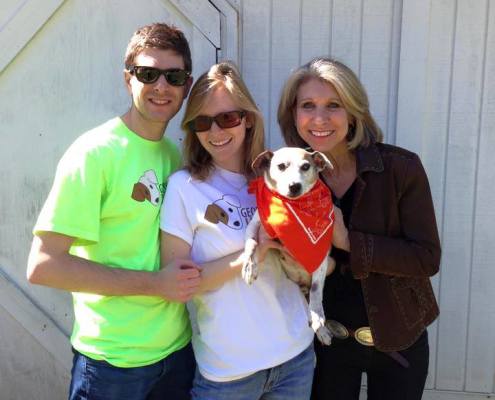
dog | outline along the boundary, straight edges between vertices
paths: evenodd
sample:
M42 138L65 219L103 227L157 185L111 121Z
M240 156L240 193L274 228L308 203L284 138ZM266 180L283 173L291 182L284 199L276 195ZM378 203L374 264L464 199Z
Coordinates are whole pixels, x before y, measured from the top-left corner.
M220 222L231 228L231 229L238 230L242 229L242 222L239 210L241 206L239 200L235 196L229 195L224 195L222 198L208 205L205 215L205 219L210 222L216 224Z
M152 204L156 206L160 204L160 197L161 195L157 177L153 170L148 170L139 178L138 182L134 184L132 193L131 198L137 201L142 202L145 200L147 200Z
M329 263L335 261L329 257L333 228L333 205L330 191L319 178L319 173L326 168L333 168L332 164L324 154L315 151L311 153L303 149L292 147L284 147L274 152L266 151L260 154L252 164L254 170L260 177L251 182L249 190L256 195L258 209L247 227L245 248L241 256L242 262L242 276L246 283L251 284L258 276L258 266L254 258L257 245L257 234L261 223L271 238L278 238L297 263L282 259L281 263L288 277L303 287L309 288L309 323L320 341L327 346L331 343L332 335L326 326L322 302L324 283Z

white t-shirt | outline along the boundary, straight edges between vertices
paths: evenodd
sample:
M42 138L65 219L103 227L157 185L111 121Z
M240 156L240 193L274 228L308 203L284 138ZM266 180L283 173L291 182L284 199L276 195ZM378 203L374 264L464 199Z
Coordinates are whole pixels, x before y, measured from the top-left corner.
M279 263L262 264L257 280L251 285L246 284L239 275L219 288L196 297L188 303L193 333L192 342L200 373L206 378L215 381L227 381L241 378L263 369L271 368L291 359L307 348L313 340L313 332L308 325L307 304L297 285L287 278ZM215 260L243 249L245 241L245 230L256 209L255 197L247 193L247 182L244 176L217 167L205 182L192 178L186 170L179 171L170 177L161 213L161 229L166 232L182 239L191 245L191 260L200 264Z

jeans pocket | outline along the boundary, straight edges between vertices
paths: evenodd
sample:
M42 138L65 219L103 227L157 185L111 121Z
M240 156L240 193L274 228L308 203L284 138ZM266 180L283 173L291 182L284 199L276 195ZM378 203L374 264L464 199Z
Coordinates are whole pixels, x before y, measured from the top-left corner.
M123 368L114 366L103 360L95 360L81 354L77 354L75 358L69 399L80 400L88 399L95 400L144 400L158 378L161 370L160 366L156 364L149 366L129 368Z

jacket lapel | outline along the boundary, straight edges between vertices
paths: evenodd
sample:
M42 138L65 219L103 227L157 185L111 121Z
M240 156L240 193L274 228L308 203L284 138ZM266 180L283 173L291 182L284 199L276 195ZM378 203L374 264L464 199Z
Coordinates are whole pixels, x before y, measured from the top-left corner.
M367 148L360 147L356 149L356 163L357 173L355 191L353 205L353 209L358 207L367 184L366 183L362 176L366 172L374 172L381 173L384 169L383 161L378 149L374 141L372 141Z

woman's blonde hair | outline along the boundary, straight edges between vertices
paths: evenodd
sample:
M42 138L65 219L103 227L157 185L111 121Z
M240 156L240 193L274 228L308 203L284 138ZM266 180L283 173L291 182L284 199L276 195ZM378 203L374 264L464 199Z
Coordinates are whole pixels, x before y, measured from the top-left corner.
M334 87L340 98L346 111L349 115L349 128L347 136L348 147L351 151L359 146L367 147L371 140L382 142L383 138L382 132L371 115L369 108L369 102L365 89L353 71L341 62L328 58L315 58L292 73L284 85L278 109L278 122L285 141L289 146L308 147L307 143L301 138L296 129L294 118L294 110L296 105L298 88L304 83L313 78L329 83Z
M181 126L186 135L184 147L185 168L196 178L205 180L213 168L213 161L211 156L202 146L195 132L187 124L199 115L210 93L221 87L227 90L238 107L247 113L246 117L246 135L244 141L244 153L245 157L242 161L242 173L248 177L254 174L251 165L255 157L264 150L264 133L263 116L239 74L237 67L231 62L222 62L211 67L209 71L200 76L191 89Z

